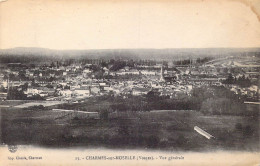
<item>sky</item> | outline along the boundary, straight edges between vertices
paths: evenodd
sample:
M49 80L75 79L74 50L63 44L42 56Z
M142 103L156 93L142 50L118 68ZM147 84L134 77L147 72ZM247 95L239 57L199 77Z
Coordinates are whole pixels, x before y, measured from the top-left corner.
M107 49L130 48L200 48L223 47L260 47L260 23L254 10L248 5L240 1L232 0L228 1L220 0L195 0L191 1L167 0L160 1L152 0L117 1L117 0L100 1L85 0L9 0L0 3L0 49L5 49L17 47L36 47L65 50L68 49Z

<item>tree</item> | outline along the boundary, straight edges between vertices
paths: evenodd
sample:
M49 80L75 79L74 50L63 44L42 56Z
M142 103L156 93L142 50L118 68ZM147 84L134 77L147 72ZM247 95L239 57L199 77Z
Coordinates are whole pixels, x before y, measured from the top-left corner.
M27 99L26 95L22 92L24 91L20 91L16 89L18 88L9 88L8 94L7 95L7 99L10 100L26 100Z
M108 63L104 61L102 61L100 65L102 66L100 67L108 67Z
M32 87L40 87L40 85L33 80L31 84Z
M48 81L51 82L52 82L56 79L55 78L51 76Z
M2 86L0 86L0 92L7 92L7 89Z
M224 68L223 71L223 73L228 73L228 69L226 68Z
M132 59L127 62L127 66L132 67L134 67L134 61Z
M113 65L110 69L110 70L115 71L117 71L125 67L126 66L126 62L124 61L116 60L118 61L115 61Z
M103 77L103 72L102 71L98 71L94 73L95 77L95 78L100 79L104 78Z
M3 79L5 80L8 80L8 76L6 75L5 74Z
M47 84L46 87L49 88L53 88L53 85L49 84Z
M235 80L232 74L230 72L227 79L223 81L223 84L234 84Z
M45 99L38 94L34 95L31 97L26 98L29 100L43 100Z
M149 91L146 96L149 102L150 101L154 101L158 100L159 96L159 94L153 91Z
M26 75L25 77L25 72L23 71L19 71L18 78L19 76L19 79L23 80L27 80Z
M65 87L64 85L64 89L70 89L70 86L66 85Z
M29 67L31 68L35 68L35 64L30 64Z
M110 59L109 64L113 64L112 65L116 62L115 61L114 59Z
M201 59L199 58L197 58L196 63L201 63Z
M22 90L24 91L28 89L28 83L25 83L25 84L21 86Z
M13 81L14 79L15 81L15 77L16 78L14 74L10 73L12 74L9 74L9 80Z
M235 81L235 85L236 84L242 87L248 87L252 85L251 81L247 78L245 78L245 75L243 75L236 80L238 81Z
M56 67L55 66L54 62L52 62L50 66L52 68Z

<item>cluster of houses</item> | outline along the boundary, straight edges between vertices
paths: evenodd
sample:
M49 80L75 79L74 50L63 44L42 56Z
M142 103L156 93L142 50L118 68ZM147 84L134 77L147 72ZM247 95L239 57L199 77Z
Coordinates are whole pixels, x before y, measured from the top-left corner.
M233 92L238 95L246 96L253 99L258 98L258 96L260 93L258 86L254 85L253 85L249 87L243 87L243 88L236 85L230 85L226 87L228 88Z
M109 78L95 78L95 71L91 68L92 64L81 65L74 64L65 67L63 66L44 66L31 68L21 69L21 67L7 68L0 74L1 86L5 88L16 87L20 90L22 90L27 97L38 95L47 100L70 100L79 98L86 98L92 96L97 96L106 94L121 95L126 97L130 95L138 96L147 94L151 91L156 91L158 95L174 98L186 95L190 95L193 88L203 86L209 86L213 85L218 86L222 86L222 80L226 78L226 75L220 74L216 68L202 66L198 67L190 66L182 66L163 69L163 65L147 66L128 67L128 66L116 71L111 71L106 67L102 67L102 76L112 76ZM258 92L258 86L253 86L249 88L240 88L235 85L229 89L237 94L251 95L250 96L255 97ZM255 78L256 72L250 72L252 73L247 73L249 78ZM10 76L11 73L14 79L6 78L6 74ZM129 76L128 79L119 79L124 76ZM20 87L26 85L26 88ZM20 79L22 75L24 79Z

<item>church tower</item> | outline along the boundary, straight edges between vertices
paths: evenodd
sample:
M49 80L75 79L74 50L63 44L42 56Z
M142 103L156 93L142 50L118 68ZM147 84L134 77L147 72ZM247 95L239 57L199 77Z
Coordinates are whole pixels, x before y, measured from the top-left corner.
M163 65L161 67L160 80L160 82L165 82L164 74Z

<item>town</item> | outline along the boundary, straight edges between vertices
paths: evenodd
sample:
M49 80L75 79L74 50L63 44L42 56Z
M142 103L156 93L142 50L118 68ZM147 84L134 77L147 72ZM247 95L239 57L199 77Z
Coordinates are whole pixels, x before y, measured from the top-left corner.
M238 149L255 150L259 148L250 143L259 141L259 117L259 55L254 54L250 55L244 55L215 57L211 56L174 58L166 60L151 59L111 58L89 58L85 57L56 59L36 60L25 59L21 62L15 62L16 59L2 59L0 74L1 83L0 88L1 103L0 107L2 122L2 144L35 144L43 146L92 146L113 148L117 147L148 148L159 148L171 150L175 149L203 150L215 148L228 149ZM236 146L241 144L242 139L245 146ZM204 136L209 140L205 142Z
M178 61L172 61L168 62L164 61L141 60L137 61L129 60L116 60L112 59L106 61L98 59L88 59L81 62L73 60L61 62L52 62L48 64L39 65L35 64L26 65L19 63L8 63L6 67L2 67L1 72L1 99L31 100L65 101L72 102L76 102L91 97L106 95L121 96L125 98L132 94L134 96L147 95L151 90L160 96L165 96L171 98L179 98L182 96L190 96L192 89L202 87L219 86L223 86L238 95L245 96L248 100L257 101L259 93L258 88L259 66L255 65L243 65L225 64L219 65L217 60L207 57L203 59L190 59Z

